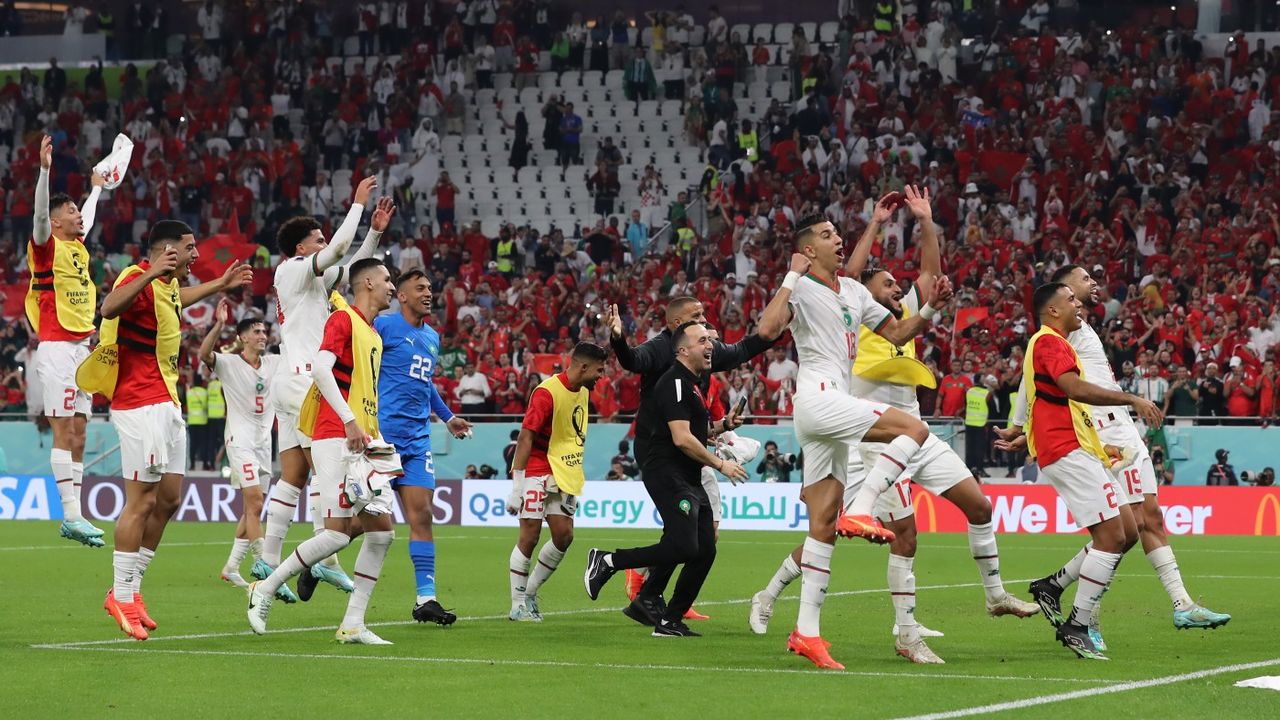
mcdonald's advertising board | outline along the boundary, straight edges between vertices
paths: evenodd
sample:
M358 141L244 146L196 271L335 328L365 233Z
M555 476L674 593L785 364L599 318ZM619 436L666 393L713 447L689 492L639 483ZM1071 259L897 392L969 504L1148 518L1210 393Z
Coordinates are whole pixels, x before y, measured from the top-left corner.
M1167 486L1159 490L1167 531L1174 535L1231 535L1280 536L1280 488ZM799 499L800 483L775 484L753 483L737 486L721 483L723 510L722 529L804 531L807 527L807 510ZM1051 487L1042 485L984 485L983 490L991 502L996 532L1070 533L1079 531L1062 501ZM579 500L575 521L578 527L621 528L659 528L662 520L640 482L589 482ZM439 480L433 509L436 523L472 526L514 526L517 520L505 513L505 500L512 486L509 480ZM62 520L62 514L55 483L49 475L0 475L0 520ZM235 521L240 509L240 496L224 481L207 478L187 478L176 520L191 522ZM912 500L920 532L966 532L968 522L954 505L913 485ZM84 484L85 513L90 519L110 521L117 517L123 505L123 480L113 477L87 477ZM298 520L305 520L305 509L300 507Z

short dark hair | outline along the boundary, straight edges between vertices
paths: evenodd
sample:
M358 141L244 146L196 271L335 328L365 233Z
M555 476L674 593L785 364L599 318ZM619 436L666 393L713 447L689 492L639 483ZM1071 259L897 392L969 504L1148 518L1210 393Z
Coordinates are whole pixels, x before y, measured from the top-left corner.
M73 198L68 194L64 192L60 192L50 195L48 203L48 209L51 211L62 208L66 204L74 202Z
M290 258L296 254L297 245L301 242L312 232L322 228L321 224L314 218L310 216L298 216L285 221L277 231L277 243L278 249L283 257Z
M702 303L696 297L688 296L679 296L670 300L666 308L666 321L670 322L686 308L692 305Z
M607 350L603 347L594 343L584 341L577 344L572 351L571 362L605 362L608 357Z
M425 272L417 268L413 268L403 273L399 273L393 280L398 291L404 283L421 278L427 278Z
M1067 264L1059 268L1052 273L1049 279L1052 282L1058 283L1062 281L1075 270L1081 267L1081 266L1074 264Z
M185 222L169 219L164 219L152 226L148 238L148 247L152 249L164 242L180 241L184 235L194 235L194 231Z
M695 327L705 327L702 323L695 321L689 321L679 326L673 333L673 347L678 348L682 346L687 335L687 331Z
M798 220L793 231L793 243L798 248L802 240L811 230L813 226L825 222L829 222L829 219L823 214L814 213L803 217Z
M265 321L262 319L254 316L250 316L241 320L236 324L235 331L237 335L241 334L249 330L255 325L262 324L265 326Z
M879 274L883 272L888 272L887 268L877 266L873 267L867 267L863 269L859 276L859 282L864 285L866 285L874 279Z
M1041 316L1047 306L1062 289L1068 289L1066 285L1060 282L1049 282L1037 288L1033 296L1033 312L1038 319Z
M357 281L366 273L378 267L387 267L381 258L373 257L368 258L363 258L352 263L349 270L349 281L353 289Z

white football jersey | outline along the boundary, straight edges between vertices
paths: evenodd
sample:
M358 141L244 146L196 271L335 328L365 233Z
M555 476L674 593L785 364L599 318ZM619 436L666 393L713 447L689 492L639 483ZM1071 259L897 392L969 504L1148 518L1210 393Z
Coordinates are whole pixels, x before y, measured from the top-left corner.
M1072 332L1067 338L1079 357L1083 372L1084 379L1091 383L1112 391L1122 391L1114 376L1114 372L1106 355L1102 341L1094 329L1086 320L1079 330ZM1129 418L1128 407L1094 407L1095 415L1102 412L1121 414Z
M272 404L272 380L281 365L282 356L274 354L262 355L258 368L251 367L240 354L216 353L213 373L221 381L227 410L225 438L227 444L245 448L252 448L265 445L269 448L271 441L271 429L275 416Z
M877 331L891 316L890 312L875 301L871 294L861 283L846 277L838 277L839 292L807 274L798 281L788 300L792 315L789 327L794 339L799 360L797 391L818 390L821 383L840 392L849 393L853 362L856 356L860 324Z
M904 411L917 418L921 416L916 386L866 379L854 373L851 378L851 394L856 397L883 403ZM901 300L901 304L906 310L906 317L918 315L920 310L920 301L918 292L914 286Z
M329 298L330 291L323 277L314 274L313 265L314 256L296 256L283 262L277 267L274 278L277 295L277 314L282 340L282 372L291 374L297 372L309 374L309 364L313 363L321 345L325 323L330 315Z

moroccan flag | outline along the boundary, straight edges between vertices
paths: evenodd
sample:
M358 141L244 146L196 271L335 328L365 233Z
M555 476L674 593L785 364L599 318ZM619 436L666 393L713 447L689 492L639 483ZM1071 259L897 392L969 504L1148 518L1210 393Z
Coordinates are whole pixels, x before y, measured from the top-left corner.
M961 308L956 311L954 333L957 335L973 325L981 322L985 320L989 317L989 308L985 307L972 307L970 308Z
M242 235L221 234L210 237L198 245L199 257L191 266L192 273L200 280L206 282L216 279L222 275L230 265L237 261L250 262L259 247L255 244L248 242Z

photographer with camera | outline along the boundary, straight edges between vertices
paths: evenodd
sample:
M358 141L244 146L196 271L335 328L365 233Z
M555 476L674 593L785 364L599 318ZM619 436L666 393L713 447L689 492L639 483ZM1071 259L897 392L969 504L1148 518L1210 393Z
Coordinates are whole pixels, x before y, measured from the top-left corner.
M779 453L777 443L771 440L765 443L765 451L763 459L757 466L756 471L762 482L777 482L786 483L791 481L790 475L797 465L795 455L791 453Z

